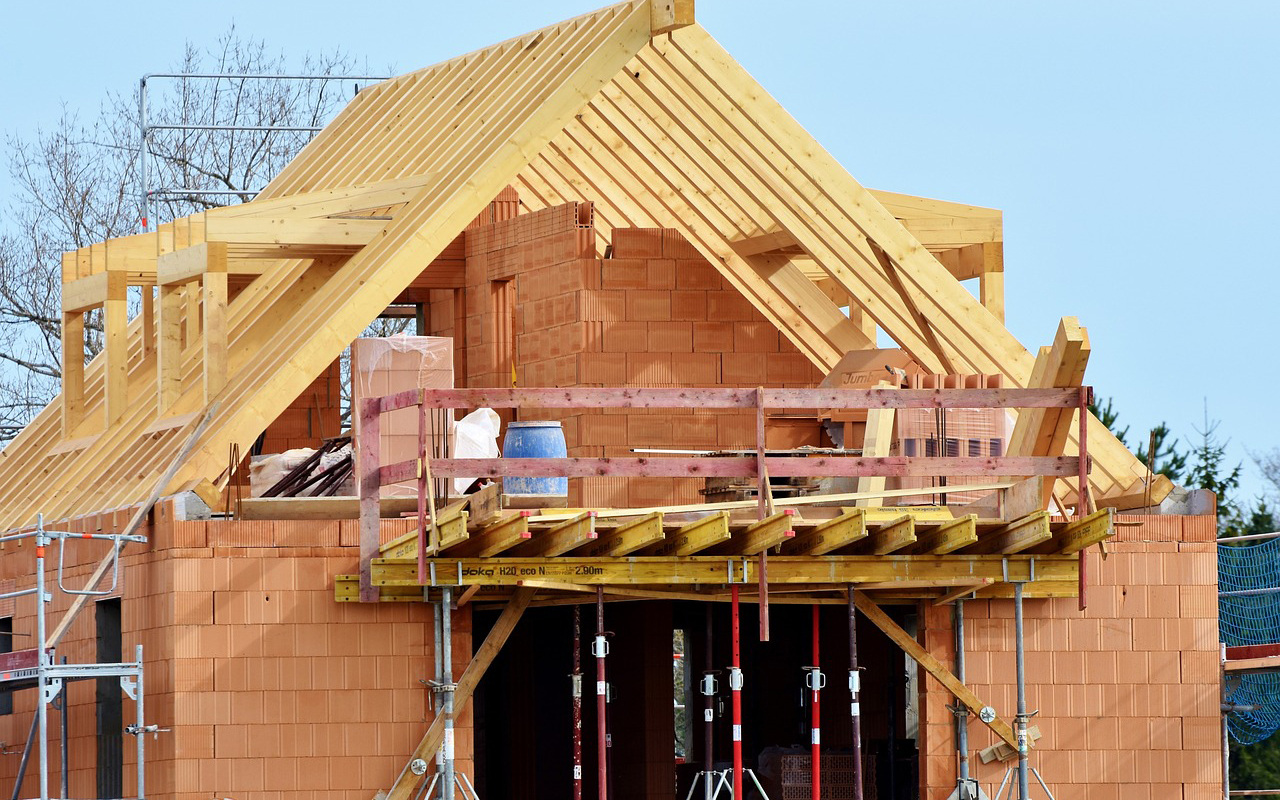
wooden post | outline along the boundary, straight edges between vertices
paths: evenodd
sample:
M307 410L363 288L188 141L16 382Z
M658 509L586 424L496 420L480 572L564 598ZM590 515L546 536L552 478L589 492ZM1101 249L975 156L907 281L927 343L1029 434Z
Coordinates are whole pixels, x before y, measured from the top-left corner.
M144 284L141 288L141 308L142 354L144 358L155 351L156 343L156 334L155 315L156 311L155 292L156 287Z
M157 410L162 413L175 403L181 395L182 329L184 306L179 285L159 285L160 320L157 359Z
M84 312L74 311L62 314L62 341L63 427L63 436L68 439L72 437L84 415Z
M107 271L107 294L103 312L105 367L105 426L109 427L121 419L128 407L128 362L127 275L121 271Z
M357 458L360 501L360 602L377 602L380 594L378 589L371 584L372 561L378 554L380 543L380 430L381 402L379 398L364 399L363 407L359 409L360 423Z
M227 299L228 295L227 258L227 245L221 242L208 242L206 246L206 268L203 278L203 376L204 396L206 405L227 383L228 365Z
M757 459L758 489L758 518L762 520L773 515L773 502L766 462L765 392L761 386L756 389L757 409ZM759 600L759 638L761 642L769 641L770 634L768 598L767 555L768 547L759 552L758 582Z
M868 410L862 452L862 458L889 456L891 450L894 419L895 412L893 408L873 408ZM864 494L881 492L886 486L886 478L882 475L858 478L855 488L855 492ZM869 497L855 502L858 507L878 507L884 504L880 497ZM877 388L896 388L888 382L882 381L877 383Z

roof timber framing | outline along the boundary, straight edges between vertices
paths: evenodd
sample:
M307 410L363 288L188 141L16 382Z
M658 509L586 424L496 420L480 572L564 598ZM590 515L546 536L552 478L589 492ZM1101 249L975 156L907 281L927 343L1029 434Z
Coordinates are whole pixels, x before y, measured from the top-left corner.
M687 0L632 0L364 89L253 202L175 221L156 232L95 245L68 259L63 273L74 306L98 273L123 270L128 285L156 285L160 258L206 242L227 244L227 274L248 276L249 286L226 298L225 322L217 322L220 288L206 270L159 299L161 324L152 310L117 327L110 353L68 377L65 392L9 445L0 475L0 525L20 525L40 510L53 517L126 504L143 492L143 476L177 454L176 423L218 398L221 408L170 489L193 485L223 471L228 442L247 446L292 399L291 388L308 383L507 185L515 184L534 206L586 199L595 202L601 226L661 226L679 231L814 363L830 369L847 350L870 347L877 324L926 367L1001 374L1017 387L1031 379L1032 357L999 322L1000 212L862 189L692 20ZM1096 493L1139 497L1144 469L1094 420L1089 430ZM225 343L226 380L207 380L205 335L212 324ZM989 310L972 297L957 278L981 276ZM181 313L184 333L177 347L173 319ZM155 351L165 348L165 381Z

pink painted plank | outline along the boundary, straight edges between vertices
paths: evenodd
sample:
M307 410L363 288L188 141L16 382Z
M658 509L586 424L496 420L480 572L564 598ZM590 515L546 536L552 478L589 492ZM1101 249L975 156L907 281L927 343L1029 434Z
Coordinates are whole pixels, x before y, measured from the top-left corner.
M449 389L423 390L423 403L434 408L575 408L596 407L631 408L755 408L757 404L755 389L598 388L587 387L567 389L547 388L519 389ZM1078 403L1078 389L764 389L764 405L771 409L952 408L1074 408ZM382 411L389 411L417 404L417 389L382 398Z
M581 477L604 476L635 477L757 477L757 459L748 457L660 457L656 458L603 458L437 459L432 462L433 473L440 477ZM848 457L771 457L763 460L769 476L879 476L894 477L1042 475L1067 477L1077 475L1078 457L1058 457L914 458L897 456L874 458ZM402 480L416 469L415 462L406 461L380 468L380 479L388 483Z

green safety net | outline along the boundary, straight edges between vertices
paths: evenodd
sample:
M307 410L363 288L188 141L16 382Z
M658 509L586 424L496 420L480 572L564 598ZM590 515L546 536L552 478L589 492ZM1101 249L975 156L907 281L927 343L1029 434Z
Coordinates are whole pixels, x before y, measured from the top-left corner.
M1227 647L1280 644L1280 590L1233 596L1228 593L1275 589L1280 586L1280 537L1254 542L1218 545L1219 592L1228 595L1219 597L1219 621L1221 642ZM1280 729L1280 671L1231 675L1226 680L1224 698L1226 702L1250 709L1228 713L1228 728L1233 739L1242 744L1251 744L1267 738Z

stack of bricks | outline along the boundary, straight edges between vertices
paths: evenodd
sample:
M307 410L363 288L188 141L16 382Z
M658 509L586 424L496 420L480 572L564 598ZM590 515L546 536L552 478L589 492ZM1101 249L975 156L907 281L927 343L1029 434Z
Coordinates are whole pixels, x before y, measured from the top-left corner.
M433 292L429 331L434 335L463 332L457 343L465 368L458 373L458 386L491 387L512 385L524 386L703 387L812 387L823 375L677 232L659 229L614 229L610 258L598 258L591 204L571 202L466 231L467 277L462 304L451 293ZM523 409L523 418L561 420L571 457L629 456L634 448L717 450L755 448L755 422L753 414L702 409L693 411L557 410ZM591 478L570 481L570 504L590 506L654 506L698 501L702 481L668 478ZM817 422L792 418L770 422L768 446L782 448L822 444Z
M335 604L332 575L357 571L357 521L175 521L171 499L157 508L149 545L129 545L115 596L121 597L123 653L131 660L136 643L144 646L147 722L166 730L147 740L147 796L191 800L226 797L284 800L367 800L373 789L390 787L431 718L429 694L418 681L432 676L431 610L427 604ZM93 680L70 683L69 796L97 797L95 687ZM92 602L75 622L57 653L75 662L96 661L95 607ZM14 714L0 716L0 740L21 745L34 712L34 691L14 693ZM33 546L8 545L1 578L22 589L33 582ZM70 552L67 585L82 585L102 554L102 543L83 542ZM454 614L454 675L460 675L472 652L469 608ZM127 523L132 508L69 521L65 527L77 533L119 529ZM471 711L467 709L458 720L459 769L474 775ZM31 646L35 607L24 597L15 604L14 631L24 635L18 647ZM133 738L124 735L124 796L136 795ZM51 711L51 786L58 787L57 713ZM412 520L384 520L383 541L408 531ZM55 622L69 605L69 596L54 590L50 620ZM19 759L0 759L0 779L11 785ZM33 762L24 784L29 795L39 774ZM123 699L124 723L133 722L133 702ZM56 567L46 577L56 581Z
M1024 610L1028 709L1040 711L1031 721L1042 733L1030 758L1056 796L1101 800L1209 800L1221 797L1221 732L1216 583L1215 516L1119 517L1125 524L1107 546L1109 557L1103 561L1094 547L1088 554L1088 608L1082 613L1075 598L1026 600ZM1011 599L965 601L967 684L1006 721L1015 713L1014 610ZM927 675L922 682L921 707L922 796L942 797L956 785L954 718L946 706L954 700L937 681ZM952 608L921 604L922 644L948 667L954 669ZM1013 761L984 765L974 756L971 770L990 794ZM971 717L970 745L976 751L996 743L995 735Z

